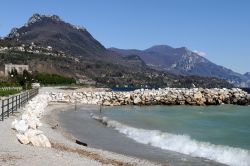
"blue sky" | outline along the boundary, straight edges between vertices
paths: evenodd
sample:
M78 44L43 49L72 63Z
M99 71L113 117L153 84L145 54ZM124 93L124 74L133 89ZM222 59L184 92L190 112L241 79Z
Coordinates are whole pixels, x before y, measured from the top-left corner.
M205 57L212 61L241 73L250 72L250 1L246 0L24 0L1 0L0 11L0 36L4 36L9 33L12 27L21 27L33 13L50 14L54 14L58 15L64 20L71 23L84 26L92 35L106 47L130 48L143 49L147 48L153 45L164 44L176 47L180 47L184 46L190 49L205 53Z

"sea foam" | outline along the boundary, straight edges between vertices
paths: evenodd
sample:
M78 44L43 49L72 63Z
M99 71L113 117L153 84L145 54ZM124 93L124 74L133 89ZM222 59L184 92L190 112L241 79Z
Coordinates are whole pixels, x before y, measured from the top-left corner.
M112 128L116 130L139 143L146 144L163 149L177 152L181 153L195 157L200 157L212 160L221 163L234 166L250 166L250 151L239 148L229 147L231 146L218 145L210 144L212 143L198 141L191 138L187 135L179 135L158 131L160 130L148 130L135 128L118 122L113 120L111 120L106 117L101 117L91 114L92 118L99 121L107 126Z

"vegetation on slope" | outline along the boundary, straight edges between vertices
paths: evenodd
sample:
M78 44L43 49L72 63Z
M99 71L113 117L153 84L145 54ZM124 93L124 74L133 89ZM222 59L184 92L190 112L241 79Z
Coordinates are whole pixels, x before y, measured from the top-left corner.
M185 77L166 73L147 68L141 67L125 66L118 64L111 63L100 60L81 58L76 61L73 57L69 56L63 56L65 57L57 56L53 56L40 53L38 54L33 53L12 51L7 51L9 52L0 53L0 66L5 66L3 65L7 63L20 64L27 64L30 66L30 70L36 73L44 73L61 75L65 77L73 78L78 79L84 79L86 78L95 81L97 86L106 87L113 87L117 86L122 87L126 86L139 88L144 87L150 88L159 87L193 87L194 84L197 87L232 87L232 85L223 80L215 78L211 78L192 76ZM137 59L135 57L131 58L133 62Z
M76 82L77 81L73 78L65 77L60 75L54 74L42 73L38 73L34 75L34 79L40 83L44 85L64 85L75 84Z

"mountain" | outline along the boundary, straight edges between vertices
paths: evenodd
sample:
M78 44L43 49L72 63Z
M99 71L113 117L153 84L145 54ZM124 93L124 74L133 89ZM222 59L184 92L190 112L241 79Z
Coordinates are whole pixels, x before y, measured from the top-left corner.
M49 16L45 15L35 14L27 20L29 21L25 25L20 28L13 28L7 38L13 39L19 41L23 43L34 43L45 47L50 46L57 49L73 55L84 56L101 56L106 54L106 48L91 36L91 35L85 28L76 26L70 24L65 22L56 15Z
M78 58L91 61L92 60L99 60L104 61L108 63L113 63L121 65L125 63L129 67L136 68L140 68L144 65L145 66L144 62L139 58L137 60L138 63L134 63L137 61L132 60L131 62L126 58L122 58L121 56L117 56L117 53L111 52L108 50L98 41L83 27L73 25L62 20L59 16L55 15L45 15L35 14L29 18L27 22L22 27L18 28L13 28L5 39L10 43L15 46L19 46L23 44L29 45L33 44L37 46L45 48L49 47L56 51L62 52L65 54Z
M244 76L249 78L250 80L250 72L248 72L244 74Z
M210 78L195 76L179 76L163 71L159 71L148 67L145 62L141 59L141 56L135 54L131 55L123 56L119 53L107 49L90 34L85 28L76 26L63 21L62 19L55 15L45 15L35 14L21 27L12 29L9 35L0 41L0 70L2 70L5 63L28 64L33 72L37 72L54 73L73 77L77 79L79 83L88 84L93 84L99 86L122 86L145 87L190 87L194 86L201 87L232 87L232 85L223 80L215 78Z
M134 55L138 55L146 64L152 68L159 70L167 71L173 73L181 75L193 75L209 77L214 77L224 79L238 87L250 87L250 79L246 75L242 75L233 71L222 66L217 65L213 63L204 57L203 57L196 53L191 51L185 47L178 48L174 48L166 45L158 45L144 50L128 49L130 50L123 49L111 48L108 50L122 54L123 56Z

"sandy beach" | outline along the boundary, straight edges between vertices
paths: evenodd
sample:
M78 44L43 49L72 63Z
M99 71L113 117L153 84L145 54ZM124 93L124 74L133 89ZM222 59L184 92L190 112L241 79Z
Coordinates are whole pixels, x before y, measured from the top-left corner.
M60 125L55 129L51 129L58 124L57 119L49 118L47 117L56 117L51 110L65 106L61 104L56 104L50 105L46 108L46 115L40 120L43 124L39 129L46 135L52 144L52 148L32 147L34 146L20 144L15 135L15 131L11 129L11 124L14 119L21 115L19 112L4 121L0 123L0 136L1 140L0 149L0 165L28 165L26 166L35 165L89 165L122 165L126 166L133 165L160 165L148 161L122 155L111 152L101 150L82 146L75 143L73 137L65 133L60 127Z

